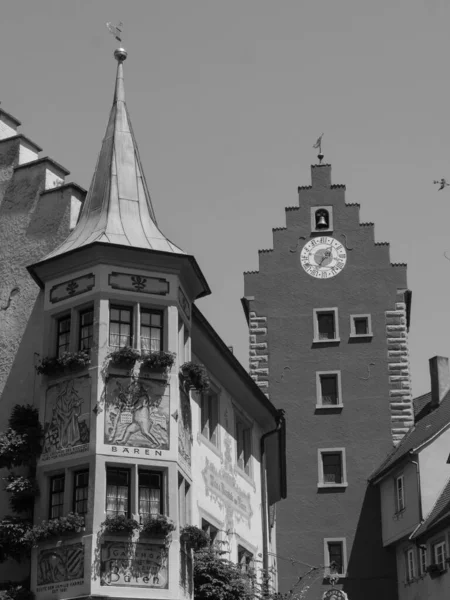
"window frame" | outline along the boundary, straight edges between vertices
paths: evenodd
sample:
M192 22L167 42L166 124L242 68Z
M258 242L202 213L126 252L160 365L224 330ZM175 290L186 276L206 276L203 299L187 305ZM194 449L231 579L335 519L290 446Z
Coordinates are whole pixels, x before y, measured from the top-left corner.
M318 480L317 487L322 489L327 488L344 488L348 487L347 473L346 462L346 450L343 446L339 448L318 448ZM325 482L324 472L323 467L323 454L341 454L341 465L342 483Z
M329 371L316 371L316 409L325 410L331 410L343 408L344 404L343 403L342 391L341 370L331 370ZM321 384L322 377L327 377L329 376L336 376L336 385L338 397L338 402L335 404L323 404L322 399L322 382Z
M138 330L139 338L139 347L142 353L144 352L142 344L142 326L143 328L142 319L142 314L154 314L160 316L161 322L160 327L155 327L151 325L151 318L150 321L150 326L144 325L144 327L148 327L150 330L150 336L152 328L159 329L160 331L160 346L158 350L146 350L145 352L149 353L154 352L159 352L163 351L164 347L165 323L165 312L163 308L157 308L150 306L145 306L139 305L139 332ZM153 338L149 337L150 341Z
M371 314L351 314L350 317L350 338L355 338L359 339L364 338L369 338L373 337L372 325L371 318ZM355 320L358 319L363 319L367 319L367 333L361 334L356 333Z
M78 311L78 335L77 346L79 351L83 351L88 352L92 349L94 340L94 306L92 305L90 306ZM88 313L92 313L92 322L91 326L92 328L92 335L86 338L82 338L82 331L83 327L82 320L83 315ZM82 339L91 339L91 345L87 348L82 348Z
M236 467L239 473L249 478L252 478L253 470L252 466L253 446L253 427L252 422L240 413L242 412L234 410L235 429L236 449L236 453L235 457L236 461ZM243 426L242 430L243 436L242 440L241 453L239 451L240 447L238 424ZM243 467L239 463L241 454L243 455ZM245 432L248 432L247 449L246 446ZM245 459L246 449L248 450L247 462Z
M127 486L128 491L127 504L127 510L125 514L126 518L130 518L131 512L131 505L132 499L131 495L132 489L132 474L133 468L113 465L106 465L106 474L105 497L105 513L108 517L108 510L107 506L108 498L108 472L117 471L121 471L126 472L128 477ZM116 510L114 515L110 516L118 516L122 512ZM117 495L116 498L117 501Z
M237 564L242 573L246 574L251 572L254 568L255 558L255 553L250 550L239 542L237 545ZM244 562L242 559L245 559L245 564Z
M181 528L191 523L191 482L188 481L181 472L178 472L178 524L180 528Z
M56 324L56 343L55 354L56 358L60 358L64 352L70 351L71 345L72 325L73 321L71 312L69 311L55 318ZM67 332L60 332L60 324L64 321L69 321L69 328ZM64 345L60 345L60 339L61 335L68 335L68 342ZM65 346L67 348L62 351L60 349Z
M407 583L412 582L417 578L415 548L411 547L405 550L406 579Z
M324 557L325 573L325 577L329 577L332 575L333 577L344 578L347 576L347 570L348 566L347 559L347 554L346 539L347 538L343 537L324 538ZM333 543L340 543L342 550L342 573L331 573L331 567L330 563L329 544Z
M135 313L137 308L136 305L116 304L110 301L109 304L108 329L108 344L110 348L119 349L125 347L133 347L134 337L134 325ZM119 333L114 335L121 337L120 328L120 324L127 322L123 321L112 321L112 310L125 310L130 312L130 326L129 343L124 345L125 346L111 344L111 323L119 323Z
M210 542L211 547L215 542L220 540L219 533L220 533L220 529L209 521L209 520L201 516L201 529L208 535ZM214 535L212 537L211 533L213 531Z
M405 488L405 484L404 486L405 481L404 474L402 473L395 476L394 479L395 503L395 514L399 514L406 509ZM401 498L399 492L399 488L398 484L401 480L402 483L401 488Z
M220 441L219 436L220 426L220 393L213 387L212 386L205 392L199 394L199 419L200 417L199 433L203 441L207 443L210 447L216 451L220 450ZM208 410L207 419L204 420L204 398L210 398L212 397L216 398L214 418L215 416L215 423L214 432L215 436L213 441L213 436L210 435L211 428L210 427L210 401L208 404ZM205 429L207 429L207 434L205 434Z
M340 342L339 327L339 316L337 307L331 307L327 308L313 308L313 344L320 344L333 343ZM333 314L334 326L334 338L320 338L319 324L319 320L318 318L320 314Z
M428 555L427 548L419 545L419 555L418 560L419 572L420 576L422 576L426 575L427 571L428 561Z
M48 513L48 518L49 520L57 518L64 516L65 508L65 504L66 482L65 472L52 475L49 478L49 490ZM53 491L53 483L57 480L62 480L63 483L62 490L57 491ZM54 496L58 496L62 494L62 502L55 504L52 503ZM52 509L59 507L59 514L53 516Z
M447 543L445 538L441 538L432 543L432 554L433 564L435 564L443 571L447 569L447 561L446 563L447 555ZM437 557L437 551L439 548L443 548L443 552L442 556L443 556L442 562L438 562Z
M89 508L89 468L85 468L83 469L79 469L73 472L73 485L72 502L72 506L73 512L82 515L87 515ZM78 489L86 489L87 493L86 498L84 498L80 501L82 502L86 502L86 511L80 513L77 509L77 504L80 500L77 501L76 494ZM77 486L77 476L81 475L87 473L87 477L88 481L86 486Z
M136 500L137 512L139 516L140 523L144 522L145 518L152 516L152 513L141 513L140 504L141 499L140 494L141 488L147 489L154 489L140 484L140 478L142 473L153 475L157 475L160 479L159 498L159 506L160 510L158 514L166 514L165 512L166 508L164 500L164 492L165 486L164 471L156 469L147 468L144 466L139 465L137 471L137 496Z

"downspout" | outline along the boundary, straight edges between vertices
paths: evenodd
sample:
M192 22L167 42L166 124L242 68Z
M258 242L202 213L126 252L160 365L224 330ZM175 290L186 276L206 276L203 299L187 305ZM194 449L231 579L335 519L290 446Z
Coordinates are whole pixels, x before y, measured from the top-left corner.
M284 415L285 411L282 409L278 409L277 414L275 418L276 422L276 428L264 434L261 438L260 442L261 464L261 480L262 502L262 522L263 544L263 570L267 575L269 567L269 521L267 495L267 474L265 454L265 441L268 437L281 431L285 432L285 420ZM284 459L280 465L281 473L281 487L282 485L281 495L284 499L286 496L286 467ZM285 456L285 433L282 438L282 448L283 456Z

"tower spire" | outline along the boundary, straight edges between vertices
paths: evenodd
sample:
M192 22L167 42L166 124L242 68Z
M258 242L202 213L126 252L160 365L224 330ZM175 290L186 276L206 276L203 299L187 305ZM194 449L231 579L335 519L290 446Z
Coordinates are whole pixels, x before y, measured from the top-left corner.
M67 239L56 249L42 260L48 259L96 242L181 254L186 254L165 237L158 227L156 219L125 100L123 64L128 55L126 50L120 46L113 54L118 62L113 103L106 131L92 180L78 223Z

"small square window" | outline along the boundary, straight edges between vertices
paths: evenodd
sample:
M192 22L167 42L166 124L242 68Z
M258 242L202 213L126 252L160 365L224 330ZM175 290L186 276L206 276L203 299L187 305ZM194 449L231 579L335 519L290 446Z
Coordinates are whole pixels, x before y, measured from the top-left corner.
M433 544L433 562L442 570L446 569L446 541L442 541L437 543Z
M405 553L406 571L406 578L407 582L415 581L416 575L415 552L413 548L409 548Z
M404 483L404 479L403 474L395 478L395 487L396 509L396 513L402 512L405 508L405 496Z
M342 397L340 375L340 371L332 371L328 372L316 372L316 408L324 409L328 408L343 407Z
M326 538L324 541L324 554L325 572L326 576L334 576L345 577L347 569L346 544L345 538Z
M322 309L313 309L314 329L314 343L335 342L339 341L338 311L337 308L326 308Z
M371 314L362 314L360 315L350 315L350 337L372 337L373 333L371 327Z
M345 458L345 448L333 448L331 449L319 449L318 454L318 459L319 463L318 467L318 487L347 487L347 482Z

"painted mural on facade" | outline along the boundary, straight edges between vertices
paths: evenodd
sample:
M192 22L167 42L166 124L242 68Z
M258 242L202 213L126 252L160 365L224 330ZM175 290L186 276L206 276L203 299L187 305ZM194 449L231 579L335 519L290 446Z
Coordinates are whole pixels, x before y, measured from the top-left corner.
M160 449L169 449L169 386L164 380L134 379L123 377L109 377L106 384L105 407L105 427L104 438L105 444L117 446L127 446Z
M102 543L101 554L101 585L113 586L141 587L154 588L168 588L168 581L167 549L163 545L146 543L132 543L112 541Z
M90 429L89 421L91 384L89 375L84 377L73 378L47 387L44 430L44 443L42 456L43 460L84 451L88 449Z
M84 547L81 542L73 544L40 550L38 554L37 567L37 592L47 591L62 588L58 584L77 581L76 585L82 585L84 582Z
M178 424L178 449L180 457L191 467L192 426L192 423L190 401L189 396L180 388L180 412Z

